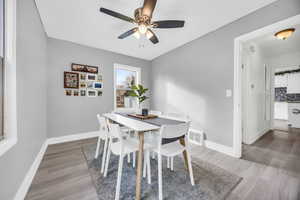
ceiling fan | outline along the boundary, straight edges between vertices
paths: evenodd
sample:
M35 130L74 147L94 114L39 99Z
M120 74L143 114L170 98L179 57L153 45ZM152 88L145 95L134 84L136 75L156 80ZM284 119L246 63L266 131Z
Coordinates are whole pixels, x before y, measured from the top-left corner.
M134 34L134 36L138 38L142 35L146 35L146 36L153 44L157 44L159 41L157 37L153 31L152 32L151 28L179 28L183 27L185 22L181 20L171 20L155 21L153 22L151 21L153 12L156 4L157 0L144 0L144 2L143 7L139 8L136 9L134 13L134 19L132 18L111 10L104 8L100 7L100 12L102 12L106 14L126 21L137 25L138 26L122 34L117 38L122 39L123 39L133 34Z

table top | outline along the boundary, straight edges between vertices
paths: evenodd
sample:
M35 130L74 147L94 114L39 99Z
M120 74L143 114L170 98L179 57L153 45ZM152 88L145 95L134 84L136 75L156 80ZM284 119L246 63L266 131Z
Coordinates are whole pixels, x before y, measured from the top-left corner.
M161 127L148 123L134 119L123 116L119 114L113 113L107 113L103 116L109 119L125 126L136 131L140 132L144 132L153 130L157 130Z

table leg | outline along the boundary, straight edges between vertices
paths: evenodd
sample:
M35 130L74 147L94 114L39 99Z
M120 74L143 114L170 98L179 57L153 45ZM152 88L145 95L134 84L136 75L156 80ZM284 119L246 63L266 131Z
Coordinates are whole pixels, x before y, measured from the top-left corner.
M189 169L187 156L187 152L185 150L183 153L183 156L185 164L187 171ZM180 144L184 146L186 146L185 142L185 138L180 138Z
M144 152L143 154L144 146L144 133L142 132L140 132L138 133L139 137L139 145L138 160L137 167L136 184L136 200L140 200L141 198L141 188L142 172L143 162L143 158Z

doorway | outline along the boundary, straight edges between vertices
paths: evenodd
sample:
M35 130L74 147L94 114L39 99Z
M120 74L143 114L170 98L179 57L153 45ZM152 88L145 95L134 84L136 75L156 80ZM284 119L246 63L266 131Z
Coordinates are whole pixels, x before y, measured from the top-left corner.
M235 39L234 87L234 150L236 157L242 157L242 142L252 144L274 128L274 114L275 90L274 85L276 68L274 67L273 63L266 59L266 54L273 51L265 51L266 48L261 46L258 41L268 37L269 41L274 40L274 33L289 27L298 26L300 23L300 15L287 19L242 36Z

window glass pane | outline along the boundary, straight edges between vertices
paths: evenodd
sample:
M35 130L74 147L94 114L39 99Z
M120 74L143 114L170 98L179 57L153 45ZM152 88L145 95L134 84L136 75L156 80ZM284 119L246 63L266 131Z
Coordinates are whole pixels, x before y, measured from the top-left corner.
M117 68L115 69L116 81L116 100L115 98L116 104L116 108L133 108L137 107L137 103L136 98L132 97L131 98L128 94L131 89L132 84L133 85L136 85L137 83L138 72L134 70L127 69L121 68Z
M133 98L129 96L128 95L128 90L117 89L116 92L116 100L117 108L131 108L135 107L135 103L137 101Z
M122 89L130 89L131 86L136 84L136 72L123 69L116 69L116 76L117 88Z

